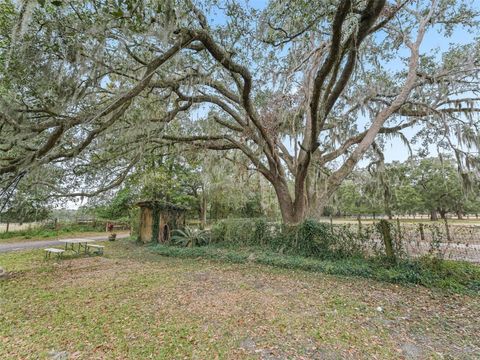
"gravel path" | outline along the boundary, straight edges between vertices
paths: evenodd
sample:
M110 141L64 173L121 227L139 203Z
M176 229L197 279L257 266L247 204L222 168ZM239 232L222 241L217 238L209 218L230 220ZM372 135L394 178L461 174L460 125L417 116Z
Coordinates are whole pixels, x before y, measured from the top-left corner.
M40 248L63 245L57 240L45 240L43 241L37 240L31 241L25 242L25 241L14 243L10 243L0 244L0 253ZM109 235L100 235L102 236L80 237L71 238L65 239L61 240L83 239L87 239L99 241L106 241L108 236ZM129 236L129 234L117 234L117 238L125 238Z

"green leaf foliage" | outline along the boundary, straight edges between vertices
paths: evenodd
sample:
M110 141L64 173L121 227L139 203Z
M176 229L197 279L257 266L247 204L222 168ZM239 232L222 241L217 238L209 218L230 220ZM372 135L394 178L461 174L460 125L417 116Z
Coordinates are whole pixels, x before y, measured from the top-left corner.
M188 227L184 229L178 229L174 231L170 242L174 245L184 247L192 247L208 245L210 242L210 235L208 231L195 229Z

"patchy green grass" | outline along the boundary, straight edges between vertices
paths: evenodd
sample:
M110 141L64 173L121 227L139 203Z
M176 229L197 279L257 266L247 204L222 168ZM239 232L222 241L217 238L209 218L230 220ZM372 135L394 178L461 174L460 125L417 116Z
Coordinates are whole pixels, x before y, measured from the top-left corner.
M41 250L0 254L0 265L10 273L8 279L0 281L0 359L46 359L55 354L66 352L70 359L257 359L346 359L459 358L472 359L480 352L479 333L480 302L478 296L440 292L414 286L408 287L365 279L334 276L316 272L267 266L252 262L244 263L231 255L231 262L206 260L202 257L183 259L160 256L149 248L136 246L131 242L123 240L107 244L105 257L85 257L45 261Z

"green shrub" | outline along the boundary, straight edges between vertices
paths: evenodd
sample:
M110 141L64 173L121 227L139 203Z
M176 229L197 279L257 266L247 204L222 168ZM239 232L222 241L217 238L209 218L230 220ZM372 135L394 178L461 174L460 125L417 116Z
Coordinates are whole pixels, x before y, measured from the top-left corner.
M210 237L208 232L204 230L200 230L191 228L187 226L184 230L177 229L173 233L171 240L172 244L175 245L185 247L191 247L202 246L207 245L210 241Z
M212 226L211 233L212 242L219 243L228 243L241 246L254 245L264 245L268 243L270 239L271 233L269 229L269 223L264 218L241 218L239 219L226 219L218 222Z
M380 253L380 251L377 244L370 241L373 229L372 227L362 227L360 231L355 229L351 226L347 225L337 225L333 227L334 242L331 245L330 249L336 258L356 257L364 257L369 252L376 254Z
M318 222L311 220L307 220L296 226L284 226L281 233L276 236L273 240L273 243L281 253L295 254L295 255L319 257L329 257L331 254L331 247L335 240L331 228L328 224Z
M228 219L217 222L212 228L212 242L230 246L258 246L276 251L280 253L313 257L329 258L355 257L364 255L366 245L365 236L359 239L358 234L353 232L347 227L333 230L329 224L311 220L307 220L297 226L289 226L268 222L262 218L254 218L252 219Z
M277 223L269 223L264 219L229 219L220 221L213 226L211 232L212 244L199 248L189 248L185 249L160 245L155 248L158 253L168 256L196 258L201 257L212 260L218 260L236 263L250 262L284 268L319 272L335 275L364 277L392 283L415 284L457 292L480 292L480 267L468 263L442 260L432 256L410 260L400 257L397 262L390 261L385 255L385 250L382 242L371 242L372 236L378 237L378 229L374 226L365 226L359 229L349 226L333 226L312 220L308 220L296 226L283 226ZM183 240L178 245L186 246L191 242ZM402 250L396 245L395 250L400 255ZM193 235L183 236L183 239L189 238ZM370 257L366 257L367 251Z
M288 269L295 269L323 273L333 275L362 277L391 283L420 285L431 288L438 288L453 292L480 294L480 267L466 262L441 261L424 258L413 260L401 260L396 265L381 258L367 259L363 258L321 259L296 255L281 254L273 251L256 247L226 248L218 244L212 244L207 246L194 248L182 248L162 245L158 245L153 248L155 252L161 255L182 258L199 258L236 263L244 263L248 262Z

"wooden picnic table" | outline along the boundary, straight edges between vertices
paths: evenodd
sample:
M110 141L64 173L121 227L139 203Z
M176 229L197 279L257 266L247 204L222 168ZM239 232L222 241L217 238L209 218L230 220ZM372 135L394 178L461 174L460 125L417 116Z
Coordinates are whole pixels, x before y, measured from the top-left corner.
M88 247L88 243L95 242L95 240L91 239L68 239L64 240L59 240L60 242L65 243L65 250L71 250L76 253L79 254L81 251L83 247L85 254L87 254Z

